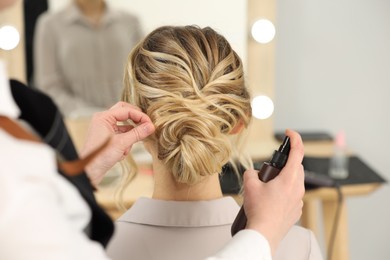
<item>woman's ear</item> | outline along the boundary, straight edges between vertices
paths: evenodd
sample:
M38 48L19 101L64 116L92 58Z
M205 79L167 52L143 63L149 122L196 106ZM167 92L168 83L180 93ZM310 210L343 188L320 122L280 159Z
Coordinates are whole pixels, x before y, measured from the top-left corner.
M230 132L229 134L233 135L237 134L241 132L245 125L243 120L241 119L239 119L237 123Z

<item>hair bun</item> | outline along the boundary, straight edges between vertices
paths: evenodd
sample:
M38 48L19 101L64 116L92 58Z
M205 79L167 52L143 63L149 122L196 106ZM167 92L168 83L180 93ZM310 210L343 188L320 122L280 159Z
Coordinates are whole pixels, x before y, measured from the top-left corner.
M204 176L220 172L222 167L230 159L230 143L226 135L221 134L220 127L216 123L215 116L204 110L203 105L183 106L180 103L168 102L161 106L151 114L156 115L154 119L156 130L156 136L158 140L158 157L173 170L173 175L177 182L192 184L198 182Z

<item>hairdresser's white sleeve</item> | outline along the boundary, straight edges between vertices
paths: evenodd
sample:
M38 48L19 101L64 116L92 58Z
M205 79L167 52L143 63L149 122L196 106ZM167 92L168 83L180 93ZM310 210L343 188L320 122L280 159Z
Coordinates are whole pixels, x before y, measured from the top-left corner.
M271 252L269 244L267 240L259 233L255 231L251 230L242 230L235 235L227 245L218 252L215 256L207 258L206 260L256 260L272 260Z
M22 260L27 259L52 260L84 260L88 259L99 260L108 260L102 246L96 242L91 241L83 232L89 221L91 214L87 205L80 195L76 188L56 172L55 154L50 148L40 144L15 139L0 129L0 238L1 244L0 259Z

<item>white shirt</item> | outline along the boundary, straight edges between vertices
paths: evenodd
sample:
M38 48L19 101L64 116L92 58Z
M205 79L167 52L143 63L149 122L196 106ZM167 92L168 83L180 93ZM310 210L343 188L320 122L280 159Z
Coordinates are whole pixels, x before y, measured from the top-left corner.
M56 166L53 152L48 146L14 139L0 129L0 157L2 162L0 166L0 241L2 241L2 250L0 250L0 259L38 259L42 260L63 259L81 260L90 259L108 259L101 245L88 239L83 230L87 223L90 216L89 210L75 188L66 181L63 177L56 173ZM240 231L217 255L207 260L260 259L267 260L271 259L268 242L257 232L249 230Z
M74 186L57 173L57 168L54 151L47 145L16 139L0 128L0 240L1 244L0 259L20 260L25 259L55 260L68 259L76 260L95 259L108 259L102 246L98 243L92 241L84 234L83 230L87 225L91 216L88 206ZM20 113L19 109L12 98L8 78L6 74L4 63L0 59L0 115L16 119Z
M82 232L90 220L90 212L87 205L82 199L75 187L71 185L60 175L56 171L55 154L48 146L31 142L15 139L0 129L0 141L1 145L0 152L0 239L2 246L0 253L0 259L49 259L108 259L101 245L92 241Z
M268 260L272 260L270 247L268 241L259 233L255 231L251 230L242 230L237 233L226 245L226 246L219 251L214 257L210 257L205 260Z
M57 260L84 260L88 259L101 260L108 260L103 248L99 243L89 240L83 231L90 219L90 210L74 186L57 173L54 151L46 145L15 139L0 128L0 240L1 244L0 259L20 260L24 259ZM219 253L206 260L217 260L252 259L267 260L271 259L269 244L265 238L255 231L245 230L239 232ZM0 59L0 115L16 118L20 112L11 95L4 65Z

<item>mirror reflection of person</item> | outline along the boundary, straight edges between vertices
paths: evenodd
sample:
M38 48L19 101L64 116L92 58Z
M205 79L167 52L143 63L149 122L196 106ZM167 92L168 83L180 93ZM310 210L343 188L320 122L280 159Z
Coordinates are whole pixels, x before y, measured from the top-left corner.
M94 112L106 109L119 100L122 82L123 69L126 55L140 39L142 35L139 19L135 16L126 12L112 8L104 0L73 0L68 6L60 11L43 13L37 22L34 43L34 83L36 87L51 96L62 112L67 117L90 116Z
M251 118L250 94L247 88L241 60L225 38L209 27L201 28L194 26L164 26L156 29L137 45L128 57L122 100L141 108L151 119L156 128L155 133L143 141L145 147L153 158L154 186L152 198L139 198L127 212L116 221L116 231L108 247L108 254L113 260L134 259L201 259L215 251L231 239L230 228L239 210L239 206L232 197L223 196L219 179L223 166L232 160L243 159L233 156L238 154L237 144L230 141L231 136L240 134L249 123ZM295 225L289 232L281 244L273 249L275 259L314 260L322 259L320 249L313 232ZM296 132L287 131L296 143ZM240 161L247 168L252 166Z

